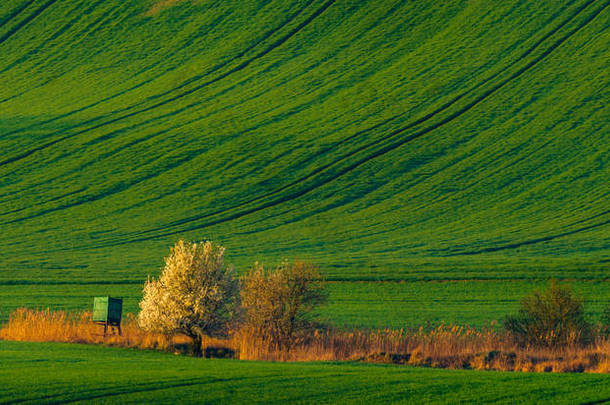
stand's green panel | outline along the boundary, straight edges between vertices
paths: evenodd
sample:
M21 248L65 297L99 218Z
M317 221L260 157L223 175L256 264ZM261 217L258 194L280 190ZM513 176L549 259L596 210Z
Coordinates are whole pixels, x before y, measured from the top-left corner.
M94 297L94 301L92 319L95 322L104 322L110 324L120 324L122 313L122 299L109 297Z

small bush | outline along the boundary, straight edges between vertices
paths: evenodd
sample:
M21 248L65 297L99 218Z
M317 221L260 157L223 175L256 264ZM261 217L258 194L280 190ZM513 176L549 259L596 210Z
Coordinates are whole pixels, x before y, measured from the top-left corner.
M257 263L247 276L243 277L241 289L241 298L246 329L260 339L271 348L279 350L289 350L295 342L298 333L305 331L311 324L312 310L326 299L317 266L302 262L296 262L292 264L284 263L270 273Z
M545 291L536 291L530 296L523 299L519 313L514 316L507 317L504 322L505 328L511 338L520 346L533 346L553 348L572 345L584 345L590 343L593 338L593 331L592 326L585 318L583 301L575 296L569 287L560 285L553 279Z

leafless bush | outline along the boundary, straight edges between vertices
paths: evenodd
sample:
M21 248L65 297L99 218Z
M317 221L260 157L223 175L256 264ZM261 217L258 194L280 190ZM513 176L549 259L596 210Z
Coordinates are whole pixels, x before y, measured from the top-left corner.
M241 288L241 297L244 314L245 329L254 336L259 338L263 343L277 350L290 350L298 341L301 333L311 328L312 312L318 305L325 301L326 297L317 267L308 263L298 261L293 264L284 263L273 271L267 271L257 262L248 275L243 278Z
M586 320L583 300L576 297L568 286L562 286L553 280L545 291L537 291L523 300L519 312L516 316L510 316L505 319L504 325L511 338L520 346L530 346L556 348L577 345L585 345L591 343L594 337L592 325Z

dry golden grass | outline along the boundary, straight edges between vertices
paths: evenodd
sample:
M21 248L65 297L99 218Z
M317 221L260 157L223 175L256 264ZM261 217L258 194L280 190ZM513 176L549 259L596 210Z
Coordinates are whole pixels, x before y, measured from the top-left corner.
M246 329L231 331L227 339L204 338L202 344L207 353L214 355L219 353L244 360L301 361L333 361L350 360L457 369L496 370L530 372L577 372L610 373L610 341L603 338L586 347L572 346L553 349L519 347L493 328L479 330L467 327L448 325L442 325L432 330L396 330L352 331L316 330L308 336L301 336L290 350L275 350ZM0 339L24 341L45 341L98 344L146 349L153 349L183 353L190 352L190 339L184 336L168 336L147 332L140 328L133 316L128 315L122 326L123 334L103 336L103 327L92 323L90 313L74 314L61 311L19 309L12 314L8 323L0 329Z
M171 339L164 335L145 332L138 326L134 317L130 313L123 322L121 335L109 333L104 336L104 327L92 322L90 312L75 314L63 311L33 310L21 308L11 314L8 322L0 331L0 339L21 341L80 343L99 344L146 349L153 349L168 350L172 344Z

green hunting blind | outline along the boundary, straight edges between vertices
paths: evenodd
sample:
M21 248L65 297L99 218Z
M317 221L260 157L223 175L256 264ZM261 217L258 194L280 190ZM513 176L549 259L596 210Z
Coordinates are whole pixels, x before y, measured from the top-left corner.
M94 297L94 303L93 308L92 321L97 324L104 325L104 334L105 336L109 325L110 326L116 328L120 336L121 334L122 299L105 296L106 297Z

